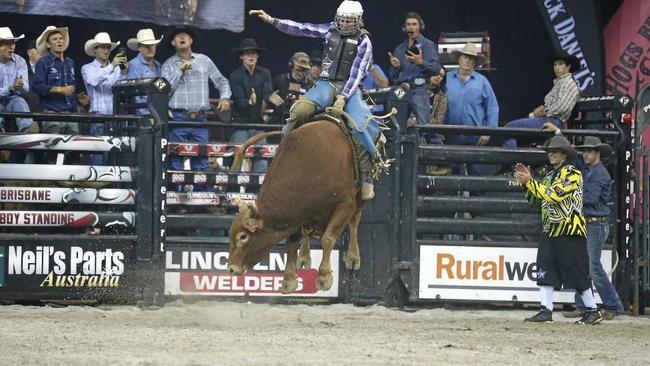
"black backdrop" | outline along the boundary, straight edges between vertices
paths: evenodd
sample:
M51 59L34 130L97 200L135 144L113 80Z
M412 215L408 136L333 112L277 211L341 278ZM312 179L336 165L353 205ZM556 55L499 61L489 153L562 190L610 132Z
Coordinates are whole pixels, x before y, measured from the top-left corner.
M405 13L412 10L421 13L426 24L425 36L437 42L440 32L473 31L489 31L491 38L492 64L498 70L488 74L501 107L500 120L507 121L523 116L542 102L543 97L552 85L552 69L548 59L553 53L551 42L539 10L532 0L517 1L501 0L448 0L424 1L363 0L366 27L372 34L375 62L386 71L388 62L386 53L404 39L400 30ZM228 76L239 63L232 50L244 37L254 37L266 50L259 63L270 69L273 75L286 72L288 59L294 51L306 51L322 47L317 40L291 37L274 30L271 26L247 15L244 33L238 34L217 30L198 30L198 38L193 49L211 57L224 75ZM26 39L35 39L47 25L69 26L71 41L67 54L75 60L78 69L92 59L83 52L83 43L97 32L106 31L123 44L141 28L150 27L159 33L169 30L152 24L133 22L115 22L63 17L35 16L0 13L2 26L9 26L15 34L26 33ZM246 9L263 8L273 16L309 22L323 22L331 20L340 0L286 0L276 1L246 0ZM159 48L157 59L163 62L172 52L170 48L164 46ZM17 52L26 57L27 40L18 42ZM128 55L133 58L136 53L132 52Z

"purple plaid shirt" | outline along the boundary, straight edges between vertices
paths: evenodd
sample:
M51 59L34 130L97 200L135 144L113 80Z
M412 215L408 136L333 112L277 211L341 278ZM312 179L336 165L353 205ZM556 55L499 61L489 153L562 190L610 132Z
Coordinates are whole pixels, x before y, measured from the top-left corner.
M346 99L355 92L368 69L369 63L372 58L372 44L368 35L362 35L357 50L357 54L351 69L349 79L347 80L341 93ZM332 30L335 29L335 22L318 24L306 23L299 23L294 21L275 18L273 25L279 30L289 35L314 38L321 38L327 41L330 36Z

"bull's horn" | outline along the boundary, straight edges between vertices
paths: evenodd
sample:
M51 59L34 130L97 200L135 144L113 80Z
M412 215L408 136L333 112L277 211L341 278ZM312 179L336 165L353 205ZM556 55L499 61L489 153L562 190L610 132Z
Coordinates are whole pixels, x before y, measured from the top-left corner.
M252 201L249 205L250 208L252 212L256 215L259 215L258 208L255 201Z

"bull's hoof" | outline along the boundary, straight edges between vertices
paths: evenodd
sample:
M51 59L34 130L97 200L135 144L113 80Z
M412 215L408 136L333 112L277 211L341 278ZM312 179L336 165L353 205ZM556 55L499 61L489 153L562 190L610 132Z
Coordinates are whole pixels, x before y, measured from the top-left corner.
M328 291L331 287L333 283L333 277L331 273L326 273L328 274L320 274L317 278L317 282L316 284L318 289L322 291Z
M308 255L304 256L299 256L297 259L297 269L310 269L311 267L311 257Z
M346 251L346 253L344 257L344 262L347 269L352 270L359 270L360 268L360 256L356 255L352 255L349 251Z
M295 277L291 278L287 278L286 275L282 282L282 289L281 289L283 294L289 294L295 292L298 287L298 282L296 278Z

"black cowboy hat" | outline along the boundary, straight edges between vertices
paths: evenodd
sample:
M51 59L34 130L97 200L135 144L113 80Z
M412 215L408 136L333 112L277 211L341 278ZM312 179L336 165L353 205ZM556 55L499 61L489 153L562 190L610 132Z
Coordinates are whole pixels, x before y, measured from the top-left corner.
M578 58L576 56L568 54L568 53L562 50L562 51L557 52L555 56L551 59L551 62L556 62L554 61L560 60L564 61L566 64L570 66L570 72L573 73L577 72L580 68L580 62Z
M575 147L578 149L592 149L600 151L602 156L607 156L611 154L613 150L609 144L603 143L598 137L592 136L587 136L584 140L583 144Z
M246 51L253 50L258 51L256 52L261 53L266 49L258 46L254 38L246 38L244 39L243 39L239 47L240 48L234 48L233 50L236 54L240 54Z
M561 150L568 158L572 158L576 156L576 152L571 145L571 143L563 136L554 136L546 141L541 148L546 151L553 149Z
M185 33L189 35L192 39L194 44L195 42L196 44L197 39L195 30L189 27L181 26L177 27L175 27L170 30L167 35L167 41L169 46L173 47L172 42L175 36L180 33Z
M309 54L310 62L313 64L320 64L322 61L322 51L318 50L313 50L309 52Z

